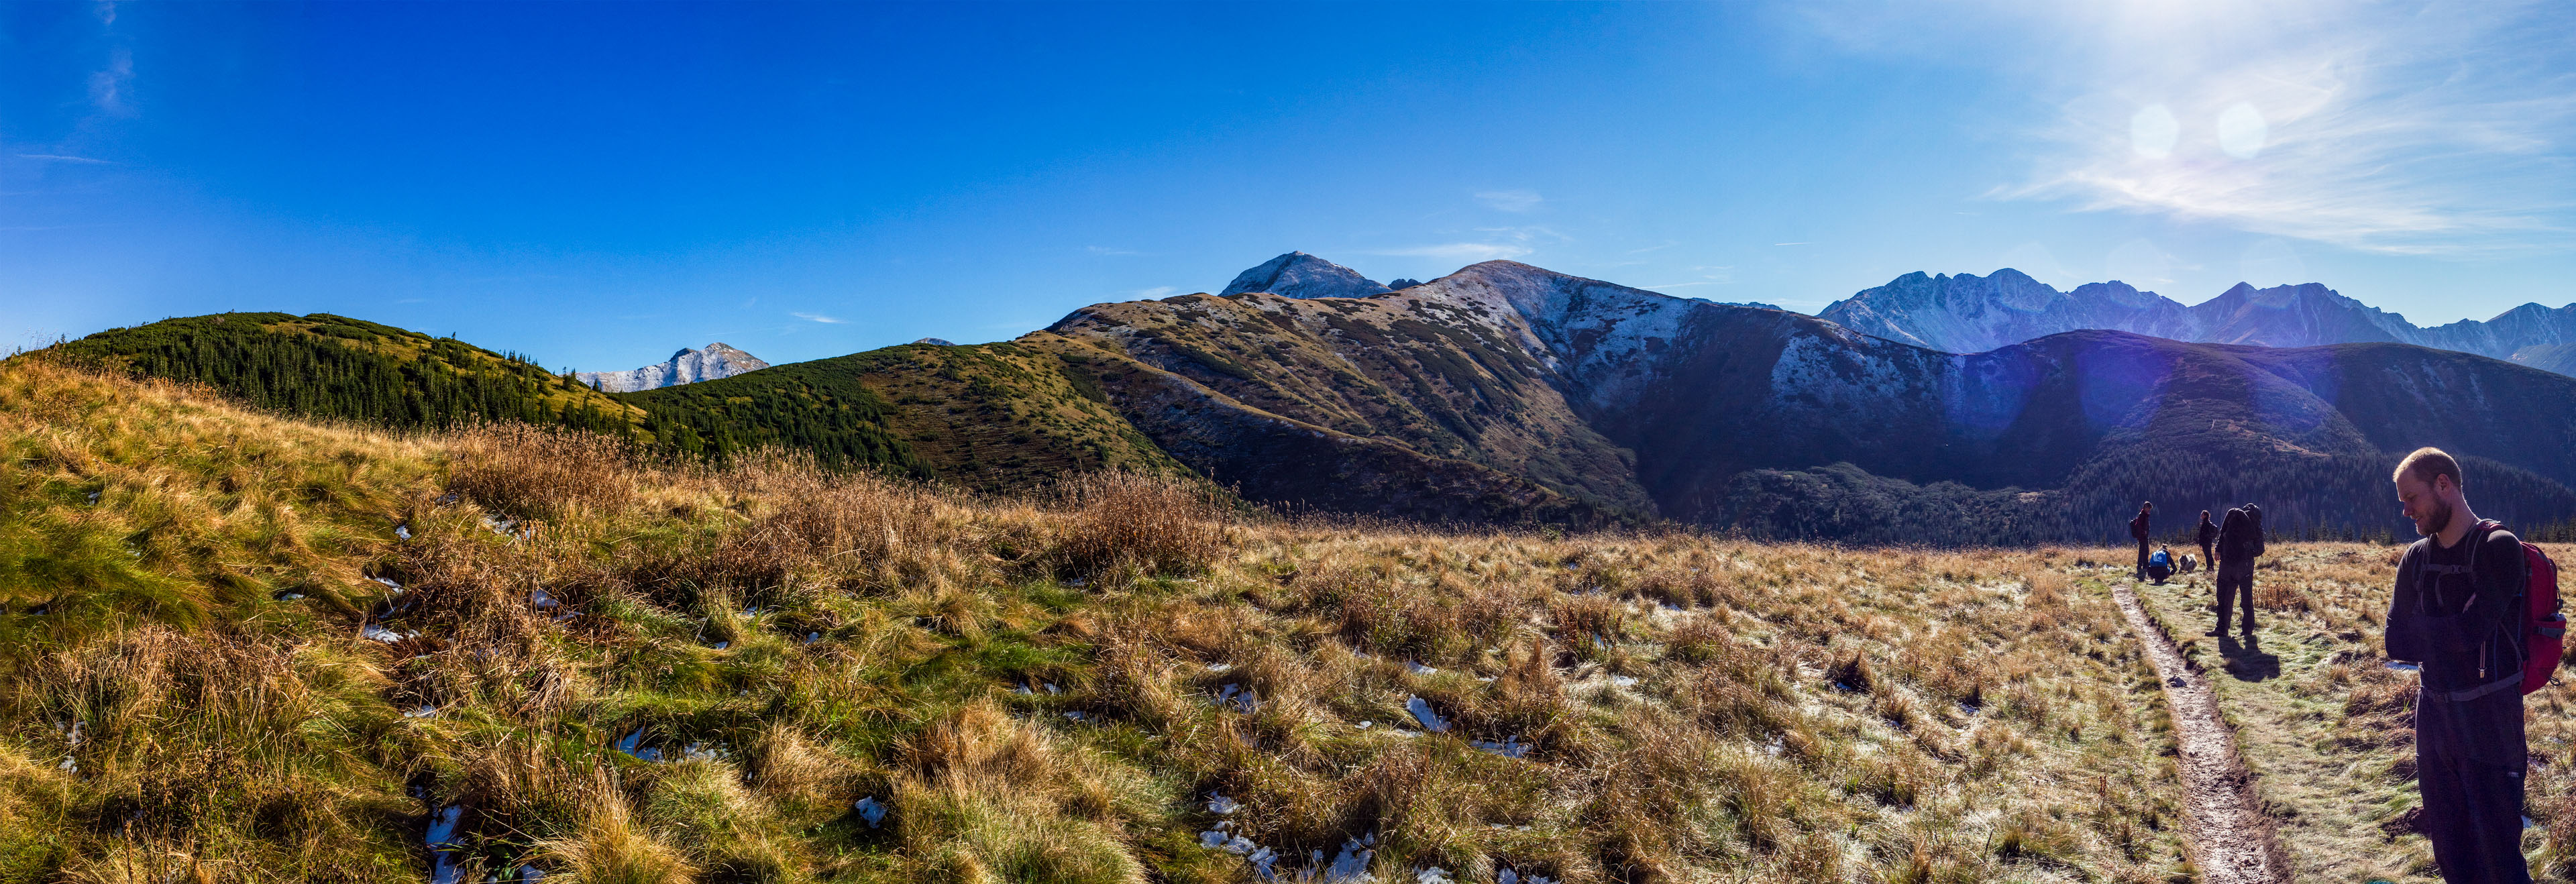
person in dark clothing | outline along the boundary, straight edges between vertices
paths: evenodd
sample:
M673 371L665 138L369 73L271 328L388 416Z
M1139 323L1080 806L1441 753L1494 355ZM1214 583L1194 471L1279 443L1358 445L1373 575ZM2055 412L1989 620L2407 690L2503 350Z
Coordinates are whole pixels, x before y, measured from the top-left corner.
M2389 658L2419 663L2420 681L2415 717L2417 776L2423 806L2418 825L2430 841L2444 880L2450 884L2524 884L2531 879L2520 849L2527 755L2521 687L2523 672L2519 610L2528 573L2519 537L2504 529L2484 530L2464 499L2457 460L2437 449L2423 448L2407 456L2393 476L2404 511L2424 538L2408 548L2398 565L2385 638Z
M2137 560L2134 579L2142 580L2146 579L2147 561L2150 554L2149 543L2152 509L2152 502L2142 502L2141 509L2129 524L2131 533L2137 545Z
M2213 543L2219 532L2219 527L2211 518L2210 511L2204 510L2200 514L2200 520L2196 530L2195 539L2202 552L2201 564L2214 570L2216 561L2213 551Z
M2259 524L2251 513L2252 504L2228 510L2214 542L2217 565L2214 577L2216 596L2216 621L2214 627L2207 635L2226 636L2232 606L2241 598L2243 630L2250 635L2256 628L2252 590L2254 560L2262 551Z

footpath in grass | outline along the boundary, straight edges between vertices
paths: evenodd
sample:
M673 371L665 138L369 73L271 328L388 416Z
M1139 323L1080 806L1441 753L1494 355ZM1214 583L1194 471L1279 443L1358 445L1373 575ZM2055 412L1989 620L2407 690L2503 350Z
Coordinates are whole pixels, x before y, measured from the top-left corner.
M2413 830L2420 802L2414 777L2411 726L2414 677L2386 669L2381 640L2394 560L2402 548L2352 544L2277 545L2256 573L2259 629L2248 639L2233 622L2230 635L2211 638L2214 593L2208 573L2185 575L2163 585L2139 584L2138 594L2214 687L2300 881L2434 882L2440 880L2427 840ZM2528 805L2538 825L2526 832L2525 847L2537 880L2570 881L2563 846L2576 831L2576 807L2568 797L2569 727L2562 687L2552 687L2526 701L2534 763ZM2576 550L2552 549L2565 562Z

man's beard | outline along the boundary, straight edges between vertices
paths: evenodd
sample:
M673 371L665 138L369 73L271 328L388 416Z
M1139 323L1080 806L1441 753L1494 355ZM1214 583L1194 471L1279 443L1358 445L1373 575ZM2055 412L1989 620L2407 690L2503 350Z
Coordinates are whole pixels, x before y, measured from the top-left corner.
M2417 527L2420 535L2430 537L2438 534L2446 528L2455 514L2455 509L2445 502L2436 501L2434 506L2438 507L2428 514L2429 518L2417 521ZM2425 527L2429 523L2431 527Z

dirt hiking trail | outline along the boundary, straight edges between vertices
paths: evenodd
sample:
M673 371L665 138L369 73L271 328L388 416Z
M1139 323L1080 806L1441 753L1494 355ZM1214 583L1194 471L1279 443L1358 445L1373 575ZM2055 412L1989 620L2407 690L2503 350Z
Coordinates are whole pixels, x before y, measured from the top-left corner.
M2147 614L2137 596L2127 586L2114 584L2113 593L2161 679L2174 722L2180 754L2178 766L2185 784L2186 840L2193 861L2208 884L2289 884L2283 853L2273 838L2271 822L2262 815L2246 769L2236 752L2232 732L2221 716L2215 694L2200 674L2192 671L2171 640Z

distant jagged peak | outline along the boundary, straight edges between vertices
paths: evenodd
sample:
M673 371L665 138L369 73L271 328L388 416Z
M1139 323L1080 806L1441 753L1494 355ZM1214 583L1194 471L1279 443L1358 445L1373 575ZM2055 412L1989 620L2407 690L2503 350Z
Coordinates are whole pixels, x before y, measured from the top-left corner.
M1389 287L1367 278L1352 269L1302 251L1293 251L1278 256L1241 273L1218 294L1222 295L1261 292L1293 298L1337 298L1364 297L1390 292Z
M635 392L734 376L769 367L768 363L744 351L721 342L714 342L703 348L683 348L663 363L617 372L576 372L575 379L605 392Z

